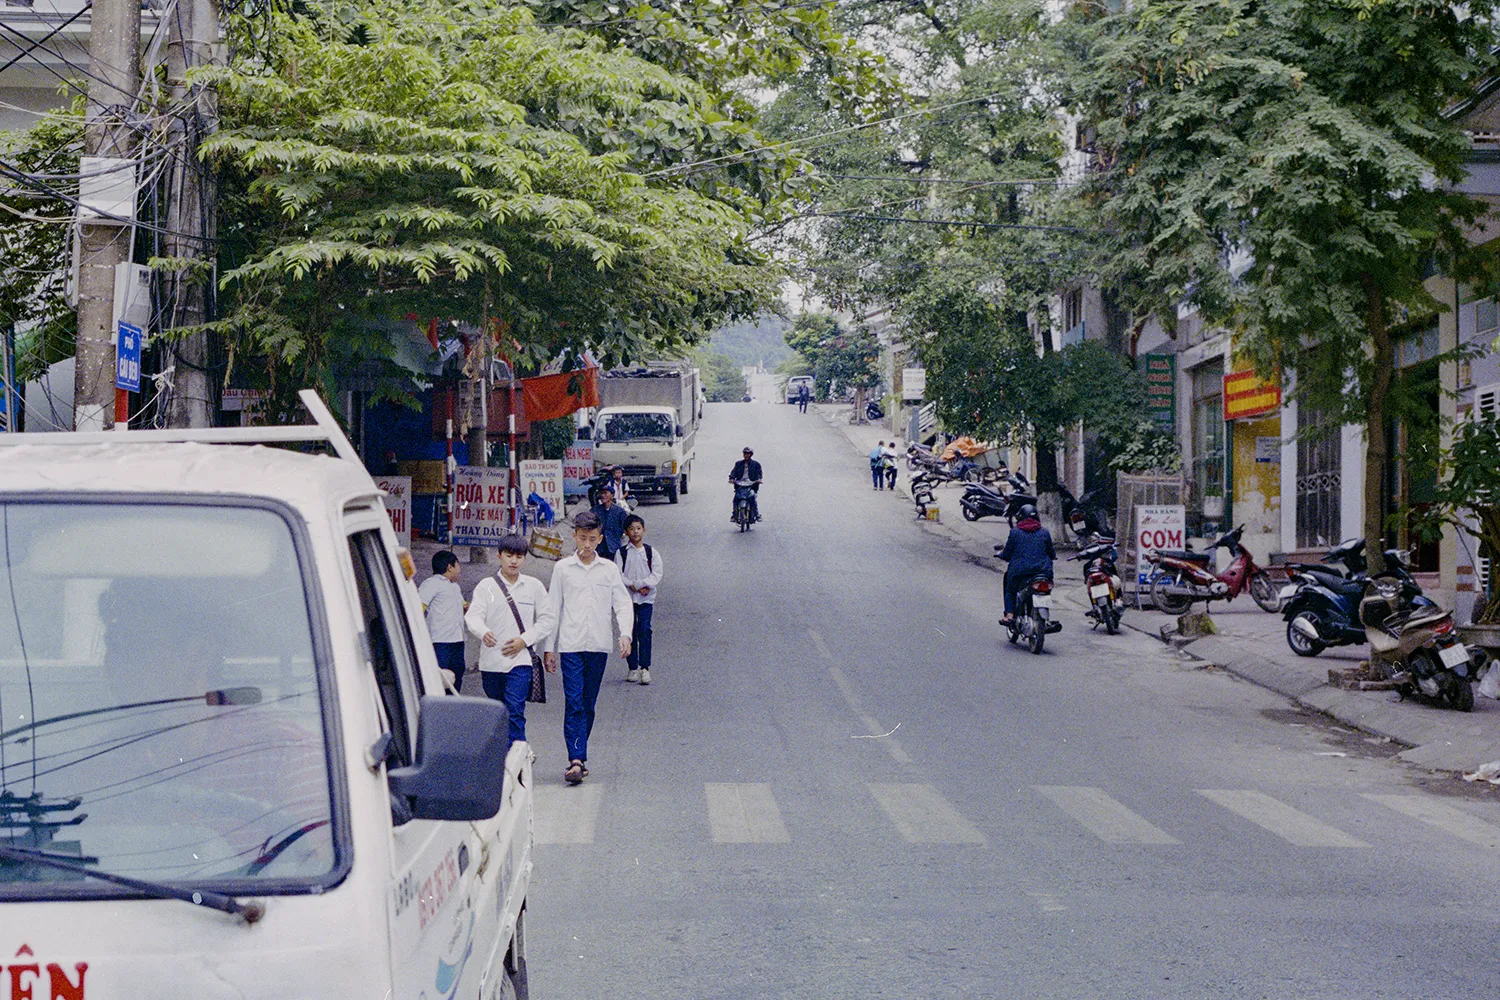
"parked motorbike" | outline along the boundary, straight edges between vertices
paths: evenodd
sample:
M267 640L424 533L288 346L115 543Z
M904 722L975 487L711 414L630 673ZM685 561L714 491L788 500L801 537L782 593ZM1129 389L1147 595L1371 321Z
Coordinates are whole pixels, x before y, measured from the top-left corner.
M1092 630L1103 624L1108 634L1115 634L1118 630L1125 605L1123 599L1123 584L1116 565L1118 556L1114 538L1096 534L1092 536L1086 546L1071 558L1084 563L1083 573L1091 608L1084 614L1093 620Z
M756 518L755 511L756 506L755 501L756 495L753 481L747 480L738 480L734 482L735 491L734 495L733 518L742 533L750 531Z
M960 508L965 519L973 522L987 516L1005 517L1012 527L1021 508L1027 504L1036 505L1037 499L1024 478L1018 475L1010 475L1004 485L1009 487L1008 491L1001 488L978 483L968 483L960 500Z
M1288 563L1289 577L1299 574L1334 583L1358 577L1363 579L1369 564L1364 556L1365 540L1361 538L1346 541L1330 549L1319 563ZM1299 584L1290 583L1281 589L1279 596L1284 610L1287 602L1297 591Z
M1242 543L1244 524L1218 538L1206 551L1180 550L1160 550L1145 557L1157 567L1151 583L1152 599L1159 610L1172 615L1184 614L1194 602L1231 601L1247 589L1256 604L1266 611L1275 612L1280 608L1280 597L1269 573L1256 565L1250 553ZM1212 567L1213 551L1220 548L1235 552L1235 558L1222 573L1214 573Z
M584 481L587 489L587 499L590 509L598 505L601 491L605 485L613 485L615 469L618 467L614 465L607 465L597 468L595 474Z
M883 408L875 401L871 400L866 402L866 418L869 420L879 420L883 418L885 414Z
M1361 570L1349 577L1340 576L1331 566L1300 564L1293 574L1293 582L1282 589L1279 596L1283 601L1282 615L1287 624L1286 634L1288 645L1295 654L1307 657L1316 656L1327 647L1364 644L1369 639L1361 619L1360 606L1366 594L1368 580L1363 571L1367 564L1362 554L1363 540L1359 544L1345 543L1331 552L1340 552L1349 567L1359 566ZM1395 549L1384 552L1386 570L1375 579L1395 585L1397 606L1402 611L1433 606L1410 573L1403 554Z
M1402 584L1397 580L1383 575L1367 581L1358 614L1369 639L1373 661L1378 658L1396 667L1390 678L1398 682L1403 696L1419 695L1464 712L1474 709L1473 680L1488 658L1482 649L1469 650L1457 637L1453 613L1435 605L1402 608Z
M930 447L916 443L912 443L908 447L906 454L909 471L915 471L920 468L929 469L941 465L941 460Z
M921 519L928 519L928 507L935 504L935 498L934 489L937 481L927 473L918 473L912 476L910 483L911 496L916 509L916 518Z
M1064 485L1059 484L1058 491L1061 500L1063 521L1076 538L1083 540L1092 535L1114 536L1108 513L1103 504L1104 491L1099 490L1089 491L1076 499Z

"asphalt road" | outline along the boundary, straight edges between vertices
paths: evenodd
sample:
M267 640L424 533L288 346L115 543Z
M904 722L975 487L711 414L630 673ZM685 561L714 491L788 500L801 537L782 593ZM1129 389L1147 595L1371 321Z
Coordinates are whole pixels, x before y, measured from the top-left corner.
M561 692L529 714L538 757L538 843L529 912L531 985L537 999L791 997L846 998L1467 998L1500 996L1494 945L1500 927L1500 800L1454 779L1434 780L1392 758L1395 749L1294 711L1283 699L1218 672L1198 670L1140 634L1092 635L1073 614L1039 657L1007 645L997 625L1000 579L913 522L906 501L871 489L865 465L824 421L781 404L709 405L691 492L679 505L645 504L648 538L666 560L651 687L624 684L624 663L611 662L591 743L590 779L577 789L562 785ZM762 524L743 537L729 521L728 468L746 442L766 467ZM1061 564L1058 578L1077 588L1076 564Z

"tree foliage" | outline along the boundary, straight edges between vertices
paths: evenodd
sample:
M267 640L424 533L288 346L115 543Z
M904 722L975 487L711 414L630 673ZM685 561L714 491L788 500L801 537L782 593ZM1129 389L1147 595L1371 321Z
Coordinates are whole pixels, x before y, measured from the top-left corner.
M784 335L787 344L805 364L805 372L814 376L814 391L817 398L826 399L833 393L846 389L863 390L879 387L881 381L880 346L874 335L863 326L848 330L830 314L821 312L807 312L798 315Z
M1156 311L1172 323L1178 302L1191 302L1209 319L1241 332L1240 345L1264 373L1295 370L1295 394L1341 419L1367 424L1366 538L1378 554L1393 374L1392 327L1425 321L1441 309L1423 284L1437 265L1460 279L1490 283L1495 263L1491 250L1472 247L1465 231L1484 206L1455 190L1469 145L1459 125L1445 114L1494 64L1491 2L1459 5L1417 0L1154 0L1105 17L1072 20L1074 107L1097 132L1098 169L1083 198L1101 221L1101 269L1140 311Z

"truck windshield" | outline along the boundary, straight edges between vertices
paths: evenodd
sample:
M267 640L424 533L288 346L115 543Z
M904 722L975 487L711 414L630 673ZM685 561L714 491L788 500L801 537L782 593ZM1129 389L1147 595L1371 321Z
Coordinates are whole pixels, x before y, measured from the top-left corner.
M328 763L308 606L291 529L275 512L250 506L10 502L0 508L0 845L34 849L123 876L204 885L244 883L243 893L267 892L267 883L316 883L336 867ZM45 894L47 884L66 883L70 895L82 890L83 874L12 858L0 863L0 896Z
M668 413L617 413L604 415L600 422L598 440L617 442L656 440L672 440L675 422Z

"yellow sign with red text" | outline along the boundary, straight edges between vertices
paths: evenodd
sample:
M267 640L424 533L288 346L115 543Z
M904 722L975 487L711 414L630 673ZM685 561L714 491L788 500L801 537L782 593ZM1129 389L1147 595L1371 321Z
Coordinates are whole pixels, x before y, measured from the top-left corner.
M1226 421L1259 416L1278 411L1281 405L1281 388L1278 382L1269 382L1260 378L1254 369L1247 369L1227 374L1223 377L1223 413Z

